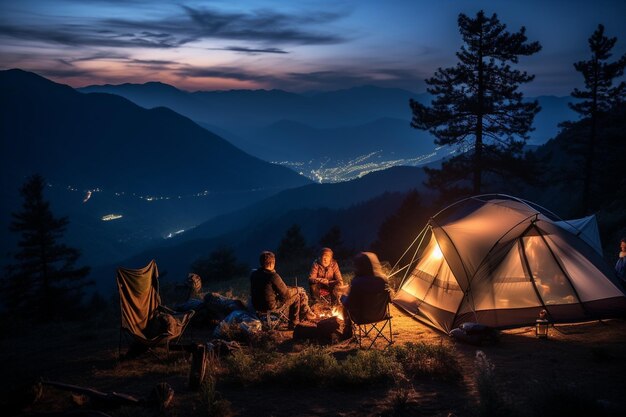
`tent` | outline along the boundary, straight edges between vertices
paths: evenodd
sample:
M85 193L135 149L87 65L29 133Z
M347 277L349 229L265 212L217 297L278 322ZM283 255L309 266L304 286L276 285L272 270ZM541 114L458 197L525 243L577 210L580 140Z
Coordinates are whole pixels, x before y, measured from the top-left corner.
M580 237L586 242L598 253L602 256L602 249L598 225L595 215L590 215L582 218L555 222L558 225L563 228Z
M400 259L408 262L399 271L404 270L404 276L393 303L431 326L447 332L465 322L476 322L496 328L510 328L534 324L541 310L545 309L551 322L572 322L621 316L626 312L626 298L612 271L597 252L578 236L557 224L558 219L551 213L530 202L513 197L501 195L486 195L468 198L445 208L433 217Z

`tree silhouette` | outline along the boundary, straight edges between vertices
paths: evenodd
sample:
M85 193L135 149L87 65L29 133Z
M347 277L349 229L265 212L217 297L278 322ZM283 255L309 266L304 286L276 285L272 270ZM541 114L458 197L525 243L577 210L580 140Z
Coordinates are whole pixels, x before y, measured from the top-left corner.
M576 62L574 66L577 71L583 74L585 85L585 90L574 89L571 96L580 100L569 104L570 108L578 113L580 117L590 119L588 134L584 135L571 143L567 150L570 155L584 159L584 168L582 172L583 190L581 201L581 214L587 214L591 206L591 197L595 176L595 163L599 147L598 128L599 123L611 109L624 101L626 94L626 83L622 81L617 86L613 86L615 78L622 76L626 65L626 54L614 62L607 62L612 55L611 51L617 41L617 37L609 38L604 34L604 27L601 23L588 40L592 55L589 60ZM570 127L569 121L560 125L566 127Z
M84 287L94 283L85 279L90 271L89 267L74 268L74 265L81 254L78 250L59 243L69 223L67 217L56 218L51 211L49 203L43 199L44 178L40 175L34 175L21 187L20 192L24 200L21 211L12 214L13 220L10 226L10 230L21 234L19 249L14 255L15 263L7 267L7 278L4 284L4 295L7 307L12 312L22 312L26 315L31 315L41 319L53 319L66 316L77 310L81 303Z
M208 257L203 257L196 260L192 265L191 270L205 280L213 281L228 280L237 277L246 276L249 272L249 266L237 260L234 250L232 248L223 246L211 252Z
M280 262L288 262L291 260L299 259L305 257L309 257L312 251L307 247L305 239L298 224L293 224L285 233L285 234L281 240L277 252L277 257Z
M413 241L423 227L425 226L430 214L430 208L423 205L419 193L415 190L408 193L397 211L386 219L381 225L378 231L377 238L371 246L373 251L376 252L381 260L387 261L392 265L398 260Z
M343 242L341 228L337 225L333 225L324 235L320 237L319 244L320 248L323 247L327 247L332 249L334 254L334 258L339 260L348 258L350 254Z
M277 269L279 269L284 279L287 276L308 274L311 262L314 256L312 249L308 247L306 241L298 224L293 224L285 233L280 242L276 252L277 260Z
M469 192L467 178L473 178L472 188L474 195L483 191L483 176L487 171L499 175L520 174L524 172L518 161L523 155L522 151L536 113L540 110L538 102L524 102L522 93L517 90L520 85L532 81L534 76L512 68L510 64L517 64L520 56L532 55L542 49L538 42L528 43L524 26L516 33L506 32L506 26L499 21L496 14L488 18L481 10L473 19L463 14L459 14L458 25L464 44L456 55L459 60L456 66L437 70L434 76L426 81L429 86L428 91L434 98L429 108L411 99L410 104L413 115L411 126L418 129L427 130L436 137L435 144L456 146L461 153L443 164L442 169L427 169L429 176L428 186L439 189L449 189L457 193Z

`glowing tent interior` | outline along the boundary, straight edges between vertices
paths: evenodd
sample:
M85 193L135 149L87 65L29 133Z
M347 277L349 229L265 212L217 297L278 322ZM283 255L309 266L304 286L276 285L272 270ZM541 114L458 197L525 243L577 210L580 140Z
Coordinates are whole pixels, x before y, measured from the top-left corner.
M509 328L534 324L541 309L547 310L549 320L555 323L583 321L624 315L626 311L626 298L611 269L591 246L559 223L559 219L551 213L530 202L513 197L500 195L485 195L464 199L442 210L432 218L403 256L405 275L394 299L395 304L427 324L446 332L465 322L476 322L496 328Z

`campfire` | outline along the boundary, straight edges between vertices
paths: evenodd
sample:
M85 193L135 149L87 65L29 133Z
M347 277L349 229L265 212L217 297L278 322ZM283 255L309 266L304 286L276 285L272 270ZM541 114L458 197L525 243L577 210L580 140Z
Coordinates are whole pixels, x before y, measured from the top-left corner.
M319 316L322 320L323 319L331 317L336 317L340 320L344 320L343 314L341 308L337 307L338 306L333 306L331 310L328 310L320 313Z

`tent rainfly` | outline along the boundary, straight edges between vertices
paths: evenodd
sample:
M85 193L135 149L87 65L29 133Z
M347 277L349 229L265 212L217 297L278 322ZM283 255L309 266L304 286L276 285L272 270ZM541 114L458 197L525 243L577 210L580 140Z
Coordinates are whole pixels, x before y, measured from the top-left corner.
M393 303L431 326L447 332L465 322L476 322L496 328L510 328L534 324L541 310L546 309L550 321L557 323L582 321L623 316L626 312L626 298L612 271L597 252L579 236L563 227L552 213L530 202L513 197L501 195L485 195L465 199L446 208L433 217L401 259L410 260L405 267L405 275Z

